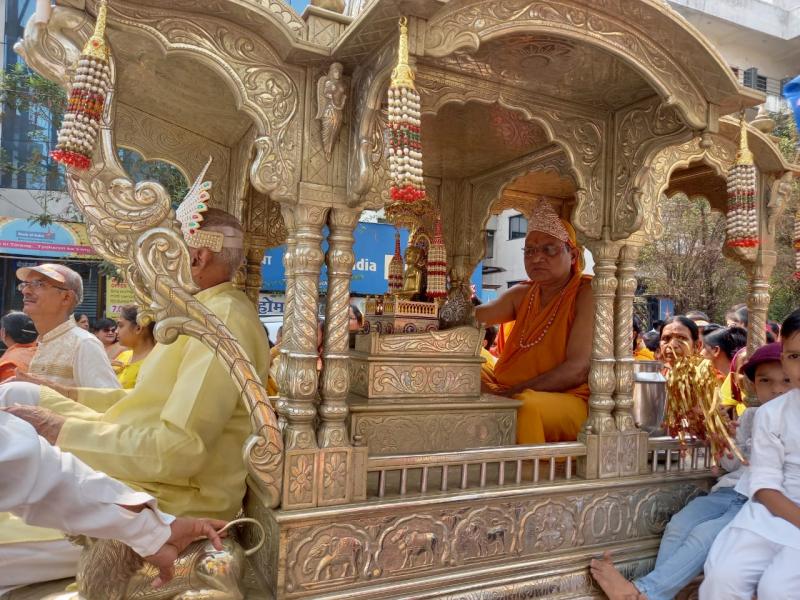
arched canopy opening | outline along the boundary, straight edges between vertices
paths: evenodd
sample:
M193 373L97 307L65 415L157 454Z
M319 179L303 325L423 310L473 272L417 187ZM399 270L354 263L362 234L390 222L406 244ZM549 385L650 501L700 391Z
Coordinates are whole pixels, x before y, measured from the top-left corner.
M681 194L689 198L702 197L707 201L711 209L724 213L726 209L727 197L727 182L715 168L701 161L695 161L688 166L677 170L671 175L665 195L670 198Z

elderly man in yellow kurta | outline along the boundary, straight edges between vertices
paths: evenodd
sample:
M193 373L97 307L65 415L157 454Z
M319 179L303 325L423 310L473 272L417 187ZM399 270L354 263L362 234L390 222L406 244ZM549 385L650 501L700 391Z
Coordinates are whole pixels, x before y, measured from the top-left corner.
M44 386L40 388L39 406L12 407L7 410L30 422L45 439L78 457L92 467L155 497L163 510L172 514L230 519L239 511L245 490L245 471L241 450L250 432L250 419L228 370L201 341L183 336L170 345L157 345L144 362L134 389L60 389L66 396ZM269 359L267 339L253 303L230 282L243 260L243 232L237 220L219 209L207 209L196 237L184 232L190 252L193 279L201 290L195 297L220 318L239 341L262 380L266 381ZM13 544L0 546L0 586L25 584L74 575L78 553L56 556L47 552L46 541L39 536L39 546L32 546L21 539L18 552ZM53 532L51 539L63 538L59 532Z
M572 226L559 218L551 206L543 200L530 215L524 249L524 264L529 280L514 286L494 301L477 307L475 313L478 320L486 325L514 323L510 335L494 368L482 372L482 391L516 398L523 402L518 414L518 443L526 444L575 440L587 416L588 380L594 319L593 297L589 277L582 274L583 257Z

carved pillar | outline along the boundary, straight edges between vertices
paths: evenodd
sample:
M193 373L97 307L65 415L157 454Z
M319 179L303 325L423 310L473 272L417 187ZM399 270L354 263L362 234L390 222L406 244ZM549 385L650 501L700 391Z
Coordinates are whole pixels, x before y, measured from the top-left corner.
M628 243L621 249L617 267L617 284L615 307L615 331L616 387L614 395L614 421L619 432L618 447L618 475L628 476L646 472L647 468L648 433L637 428L633 416L634 366L633 351L633 305L636 288L636 265L641 247L637 244Z
M615 335L614 320L615 294L617 286L616 265L620 250L620 243L601 240L587 243L595 261L595 275L592 283L595 311L595 318L592 345L592 357L589 378L590 395L588 420L578 439L587 444L587 456L578 462L578 475L588 479L619 476L620 436L611 413L614 408L613 394L616 386L615 371Z
M248 235L247 249L245 271L246 269L245 287L245 291L247 295L256 306L258 306L259 294L261 290L262 280L262 264L266 247L266 241L260 236Z
M328 239L329 247L326 259L328 278L328 292L327 296L321 393L322 401L319 410L322 422L318 432L318 443L321 448L348 446L346 423L348 409L346 400L349 387L348 357L350 281L355 260L353 249L353 232L358 220L358 211L333 208L328 220L330 233Z
M612 397L615 387L614 309L617 280L615 276L617 259L621 246L615 242L599 241L587 244L593 255L595 262L595 275L592 282L595 310L592 357L589 379L589 385L591 392L587 425L596 434L616 431L616 427L611 414L614 407L614 401Z
M314 428L317 412L316 406L318 383L317 365L318 355L317 320L319 301L319 280L323 257L322 246L322 231L329 209L317 206L298 204L292 208L293 223L287 219L288 240L293 240L293 246L286 262L293 276L291 283L287 282L287 293L291 288L291 300L286 298L284 338L288 343L281 360L285 365L281 365L281 411L286 420L284 432L285 455L282 506L289 508L305 508L317 506L319 487L317 480L323 472Z
M281 210L287 230L286 243L286 250L284 254L285 282L285 295L283 327L279 355L279 362L276 373L276 378L279 390L279 398L276 403L276 407L279 417L279 425L284 432L287 421L287 400L288 388L286 379L289 360L287 356L291 349L294 338L292 334L294 298L294 265L293 260L296 244L294 217L293 208L282 204Z
M614 419L617 429L621 432L631 431L636 429L632 414L634 377L634 362L632 353L633 341L633 303L636 287L636 263L640 248L634 245L626 245L621 249L617 269L617 286L615 304L615 331L616 387L614 395Z
M319 278L324 255L321 248L322 232L328 209L315 206L297 205L293 208L295 245L287 262L293 274L291 301L284 336L291 343L282 358L286 363L281 395L287 397L284 409L287 420L285 439L287 449L304 449L317 447L313 427L316 411L318 342L317 335L317 320L319 300Z
M749 293L747 301L748 311L748 342L747 352L750 356L758 347L766 343L766 330L767 314L770 301L770 279L775 263L775 257L760 254L754 267L750 271Z

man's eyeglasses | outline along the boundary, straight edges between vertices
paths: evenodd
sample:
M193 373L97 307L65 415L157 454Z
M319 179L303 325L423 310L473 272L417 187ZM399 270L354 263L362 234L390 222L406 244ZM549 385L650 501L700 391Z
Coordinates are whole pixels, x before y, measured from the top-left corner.
M17 285L17 291L23 292L26 287L30 287L36 291L47 288L53 288L58 289L64 291L72 291L65 288L53 285L48 282L41 280L33 280L31 281L26 281L22 282Z
M556 244L546 244L541 246L525 246L523 249L523 253L525 257L533 257L540 253L549 258L553 258L559 255L562 250L562 245Z

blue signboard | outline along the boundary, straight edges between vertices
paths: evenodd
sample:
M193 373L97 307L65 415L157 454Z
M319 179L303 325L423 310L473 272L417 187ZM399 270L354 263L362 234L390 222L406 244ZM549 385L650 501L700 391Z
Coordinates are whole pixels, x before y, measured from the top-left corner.
M373 295L386 293L388 286L388 266L394 251L394 239L395 229L392 225L377 223L359 223L354 230L354 247L355 261L350 289L354 294ZM286 246L280 246L266 251L262 264L262 291L278 292L285 291L285 271L283 260ZM480 294L482 287L481 265L479 264L472 278L476 293ZM320 287L320 292L325 293L327 286L327 269L323 263ZM401 249L407 245L409 233L404 229L400 229ZM328 246L327 239L328 232L327 227L324 231L323 251L327 251Z

